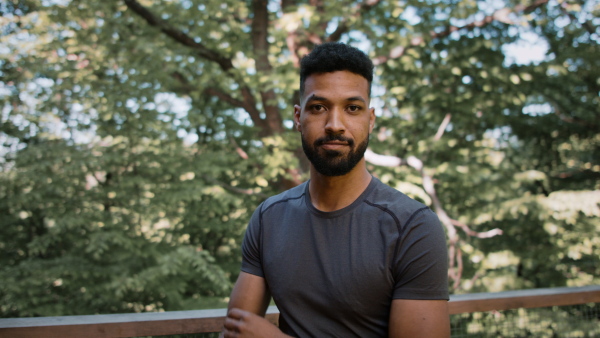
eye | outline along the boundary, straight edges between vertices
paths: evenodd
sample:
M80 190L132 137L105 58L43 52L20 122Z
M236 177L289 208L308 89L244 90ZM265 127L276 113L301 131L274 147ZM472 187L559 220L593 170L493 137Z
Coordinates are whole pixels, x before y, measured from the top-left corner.
M315 104L310 106L309 105L309 110L313 111L314 112L322 112L326 109L324 105L320 104Z
M355 105L351 105L347 107L347 110L352 113L354 113L359 112L362 108L362 107Z

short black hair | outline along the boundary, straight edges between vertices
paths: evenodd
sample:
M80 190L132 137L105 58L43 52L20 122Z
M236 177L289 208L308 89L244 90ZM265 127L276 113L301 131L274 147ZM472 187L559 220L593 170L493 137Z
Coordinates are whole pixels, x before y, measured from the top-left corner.
M369 87L369 96L371 91L371 85L373 78L373 63L365 53L358 49L343 43L335 42L329 42L317 46L307 55L303 57L300 63L300 95L302 98L304 91L304 86L306 78L315 73L325 73L339 71L348 71L364 77L368 81Z

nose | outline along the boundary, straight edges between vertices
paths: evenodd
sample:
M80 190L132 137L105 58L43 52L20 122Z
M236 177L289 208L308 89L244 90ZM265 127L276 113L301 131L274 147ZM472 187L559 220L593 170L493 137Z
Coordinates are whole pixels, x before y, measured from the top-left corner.
M327 119L325 127L325 131L330 134L341 134L345 132L345 128L343 116L344 112L340 109L334 108L329 111L327 115Z

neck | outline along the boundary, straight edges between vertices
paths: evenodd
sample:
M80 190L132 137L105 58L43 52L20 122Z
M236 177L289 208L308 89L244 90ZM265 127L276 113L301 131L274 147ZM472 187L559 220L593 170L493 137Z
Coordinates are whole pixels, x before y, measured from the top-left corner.
M311 202L315 208L319 210L329 212L341 209L351 204L362 194L369 184L372 178L371 174L367 171L364 158L350 172L342 176L325 176L319 173L311 166L309 187Z

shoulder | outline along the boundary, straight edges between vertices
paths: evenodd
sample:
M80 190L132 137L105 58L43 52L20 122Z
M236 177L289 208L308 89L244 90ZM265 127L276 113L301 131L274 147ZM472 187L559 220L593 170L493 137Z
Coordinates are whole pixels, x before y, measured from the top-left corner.
M301 201L305 193L308 182L305 182L295 187L281 193L268 198L263 202L259 208L260 212L263 213L275 206L282 205L289 202L294 202Z
M411 198L403 193L385 184L373 176L373 180L375 180L373 189L364 197L364 202L369 205L377 208L389 214L393 217L403 226L411 221L417 215L433 217L437 220L437 216L424 204Z

